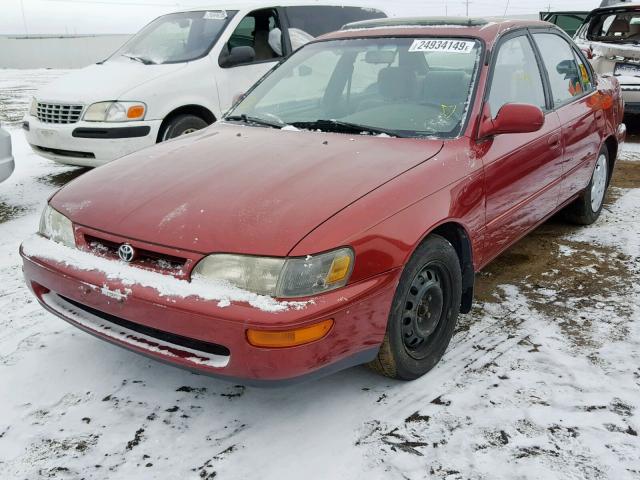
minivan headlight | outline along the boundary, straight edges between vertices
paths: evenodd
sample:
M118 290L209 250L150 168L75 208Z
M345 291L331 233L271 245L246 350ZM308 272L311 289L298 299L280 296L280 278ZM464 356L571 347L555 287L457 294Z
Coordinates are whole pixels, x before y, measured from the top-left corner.
M39 228L39 234L51 240L69 247L76 247L72 223L69 219L54 209L47 205L42 213Z
M83 119L88 122L123 122L144 120L146 112L146 105L141 102L101 102L92 104L88 107L84 115Z
M304 258L286 258L258 257L224 254L214 254L206 257L197 264L191 278L212 281L226 282L239 288L259 294L282 298L300 298L330 291L346 285L353 270L354 254L350 248L343 248L329 252Z

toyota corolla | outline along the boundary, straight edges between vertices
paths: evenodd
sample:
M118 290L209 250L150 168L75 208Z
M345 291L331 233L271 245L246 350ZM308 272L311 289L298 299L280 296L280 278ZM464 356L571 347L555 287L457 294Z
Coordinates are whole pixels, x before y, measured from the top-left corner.
M358 23L308 44L264 78L240 100L224 120L204 130L137 153L86 174L55 194L43 212L39 232L21 245L26 281L44 308L77 327L107 341L172 364L245 383L285 382L322 375L365 362L387 376L408 380L422 376L437 364L451 340L458 314L471 310L475 272L560 209L569 221L592 224L600 214L620 143L625 136L619 87L615 78L598 78L578 48L562 31L545 22L417 19Z

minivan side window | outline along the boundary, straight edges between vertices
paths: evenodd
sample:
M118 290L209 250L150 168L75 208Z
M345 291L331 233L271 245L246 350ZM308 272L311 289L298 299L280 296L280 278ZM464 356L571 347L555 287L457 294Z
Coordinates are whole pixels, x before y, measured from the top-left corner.
M221 60L228 55L233 48L243 46L248 46L253 48L255 52L255 57L254 62L275 61L279 60L283 56L282 37L282 33L280 29L280 24L277 13L274 9L264 9L251 12L244 18L240 22L232 34L222 51L221 56Z
M538 47L547 71L554 103L556 107L571 101L574 97L581 96L585 91L591 90L591 82L584 80L590 78L584 64L581 69L578 64L573 50L567 41L558 35L550 33L534 33L533 37Z
M287 16L291 28L300 30L314 38L333 31L341 29L345 24L357 21L368 20L387 17L384 13L375 9L358 7L322 6L294 6L286 8Z
M507 40L500 45L495 64L488 99L492 117L496 117L501 107L508 103L521 103L532 104L546 111L546 104L541 74L534 51L527 36L522 35Z

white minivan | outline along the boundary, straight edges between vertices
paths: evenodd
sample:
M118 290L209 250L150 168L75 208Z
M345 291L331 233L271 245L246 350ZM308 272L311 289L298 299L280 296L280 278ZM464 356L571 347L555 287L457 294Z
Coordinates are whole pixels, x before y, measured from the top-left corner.
M61 163L95 167L159 142L199 130L216 121L232 106L233 98L247 90L276 64L305 43L318 36L340 28L347 23L386 16L381 10L358 6L351 6L319 0L281 1L275 4L256 0L221 6L216 2L215 7L195 9L168 14L154 20L106 60L64 76L40 90L34 98L23 125L28 142L38 154Z

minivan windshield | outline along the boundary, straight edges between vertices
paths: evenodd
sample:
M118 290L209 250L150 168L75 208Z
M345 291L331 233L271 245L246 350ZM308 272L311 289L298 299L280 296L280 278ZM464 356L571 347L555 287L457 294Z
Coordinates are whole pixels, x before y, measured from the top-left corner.
M210 10L202 11L180 12L159 17L144 28L110 58L125 57L144 64L161 64L186 62L200 58L209 52L228 23L238 11Z
M627 43L640 44L640 11L628 9L630 10L607 11L594 15L591 19L587 31L587 39L593 41L616 43Z
M278 128L291 127L301 129L407 137L453 137L459 135L465 120L477 72L481 49L480 41L464 38L423 38L372 38L322 41L306 45L266 77L227 115L226 120Z

